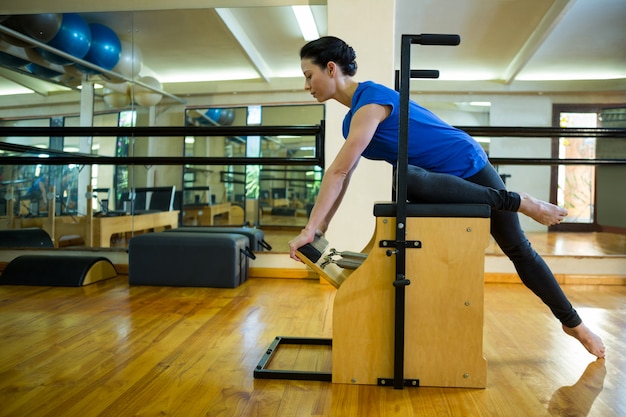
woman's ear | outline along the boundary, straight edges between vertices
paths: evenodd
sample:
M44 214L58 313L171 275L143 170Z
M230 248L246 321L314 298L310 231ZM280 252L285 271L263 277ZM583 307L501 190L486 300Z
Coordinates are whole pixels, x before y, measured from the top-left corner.
M336 73L337 69L337 66L335 62L331 61L330 60L327 64L327 69L329 76L333 77Z

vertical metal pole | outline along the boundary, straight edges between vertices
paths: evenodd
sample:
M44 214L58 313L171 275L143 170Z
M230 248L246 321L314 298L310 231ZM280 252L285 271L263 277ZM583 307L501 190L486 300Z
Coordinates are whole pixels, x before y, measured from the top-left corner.
M89 80L85 74L82 81L82 86L80 94L80 127L93 127L94 105L94 99L95 95L94 88L94 82ZM91 198L88 200L82 197L84 192L91 183L92 165L86 165L83 169L79 171L78 184L78 194L77 209L79 213L85 213L87 209L87 205L91 203ZM93 137L81 137L79 140L79 149L82 154L92 154L92 147Z
M411 36L403 34L401 43L400 89L398 154L396 184L396 282L404 281L406 270L406 211L407 189L406 179L408 164L408 141L409 107L410 58ZM405 285L395 283L395 302L394 364L394 389L402 389L404 382L404 337L405 315Z

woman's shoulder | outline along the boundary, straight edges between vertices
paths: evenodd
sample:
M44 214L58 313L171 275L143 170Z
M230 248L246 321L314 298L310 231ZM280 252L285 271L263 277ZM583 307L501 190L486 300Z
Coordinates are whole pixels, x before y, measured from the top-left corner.
M357 97L357 99L361 99L369 101L377 101L381 100L384 102L394 101L398 98L398 93L394 90L384 85L371 81L360 82L355 94Z
M363 90L372 90L384 92L388 92L397 93L392 89L382 84L372 81L364 81L359 83L358 89Z

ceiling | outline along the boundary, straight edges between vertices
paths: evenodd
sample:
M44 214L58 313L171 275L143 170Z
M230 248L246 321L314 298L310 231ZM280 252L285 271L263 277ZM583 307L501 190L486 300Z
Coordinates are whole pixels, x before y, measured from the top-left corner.
M626 91L626 0L397 0L396 39L407 33L453 33L461 35L462 43L455 48L433 48L415 58L414 68L440 69L440 81L419 81L416 88L428 91L453 92L461 91L486 92L543 91ZM325 1L247 0L185 0L177 2L170 0L89 2L74 0L61 0L41 5L39 0L2 0L0 15L9 15L66 11L77 12L87 21L107 25L123 39L132 41L140 47L143 56L140 76L151 75L160 81L165 91L180 98L199 93L251 91L275 91L301 89L303 85L298 56L299 49L304 43L291 9L290 4L310 4L321 35L328 33ZM0 68L0 95L36 90L41 95L58 94L59 86L18 74L12 69ZM29 50L0 40L0 51L28 58ZM396 58L399 66L399 46L396 44ZM57 70L64 71L63 67L51 65ZM176 9L182 3L186 9Z

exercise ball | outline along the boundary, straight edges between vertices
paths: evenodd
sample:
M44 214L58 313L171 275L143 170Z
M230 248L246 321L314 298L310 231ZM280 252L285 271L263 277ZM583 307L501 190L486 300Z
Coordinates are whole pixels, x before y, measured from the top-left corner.
M111 93L103 96L104 101L109 107L114 108L124 108L129 106L131 101L129 96L130 95L116 92Z
M131 103L129 92L129 84L125 82L123 83L105 83L103 91L103 98L106 104L113 108L118 108L127 107Z
M35 75L45 78L50 79L64 75L59 72L34 63L31 63L26 66L27 71Z
M61 26L57 34L48 44L50 46L75 57L81 59L88 53L91 43L91 32L88 24L81 16L75 13L64 13ZM43 57L50 62L61 65L66 65L71 64L71 61L54 54L45 50L41 49L40 52Z
M116 66L120 59L122 45L116 33L111 29L104 25L92 22L89 26L91 34L91 44L89 49L83 60L90 62L106 70L111 70ZM77 63L76 67L81 71L88 74L96 74L100 72Z
M142 67L142 53L139 47L129 42L121 40L121 53L117 64L113 67L112 71L120 74L128 78L134 78L138 75Z
M21 40L10 35L4 33L0 33L0 39L5 41L13 45L20 47L27 48L31 48L35 46L30 43ZM2 22L2 25L12 30L20 32L19 16L15 16L5 15L5 21Z
M218 119L218 124L222 125L223 126L229 126L233 123L235 116L235 114L234 109L230 108L226 108L228 109L222 109L220 115Z
M217 124L221 114L222 110L223 109L217 108L210 108L205 112L205 116L209 118L210 120L216 124ZM208 122L205 118L205 124L211 124L211 122Z
M156 105L162 98L162 94L156 92L147 88L137 85L136 85L134 89L134 100L138 105L146 107L150 107ZM162 89L161 83L153 77L147 76L143 76L145 77L140 77L138 81L142 82L142 83L160 90Z
M130 87L128 82L116 83L112 83L108 82L103 85L103 91L106 95L107 90L109 92L117 92L127 94L129 93Z
M36 14L16 16L16 20L19 26L19 31L40 42L46 43L52 40L56 36L62 25L63 15L60 13L47 13L45 14Z

